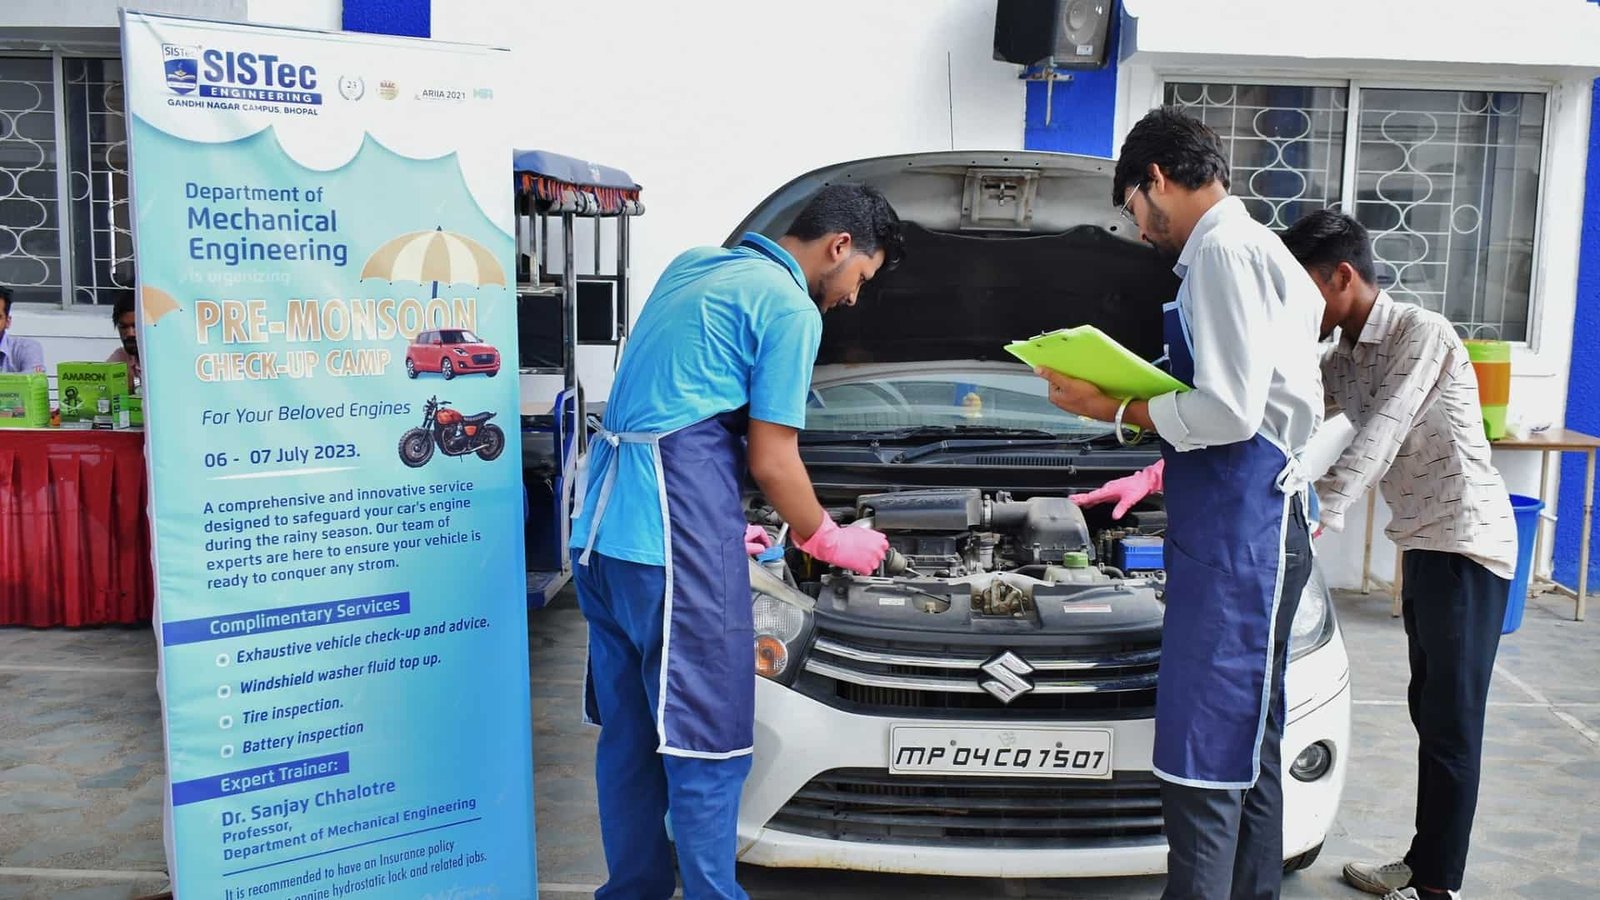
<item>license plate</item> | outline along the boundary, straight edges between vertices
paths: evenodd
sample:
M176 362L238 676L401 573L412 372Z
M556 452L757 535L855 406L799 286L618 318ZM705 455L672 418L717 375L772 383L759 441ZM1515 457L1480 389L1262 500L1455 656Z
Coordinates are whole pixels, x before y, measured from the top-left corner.
M1111 779L1112 733L1110 729L1067 728L1023 728L891 726L890 774L946 774L951 775Z

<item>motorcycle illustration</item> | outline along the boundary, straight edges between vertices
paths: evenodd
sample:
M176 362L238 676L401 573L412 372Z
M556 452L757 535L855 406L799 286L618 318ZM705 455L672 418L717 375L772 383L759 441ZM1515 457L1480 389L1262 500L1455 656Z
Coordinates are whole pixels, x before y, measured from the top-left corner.
M422 467L432 458L435 446L448 456L462 456L475 453L484 461L492 461L502 453L507 439L500 427L487 421L496 414L491 411L465 415L451 407L449 401L440 401L435 395L425 403L422 425L407 431L399 441L398 450L402 463L412 468Z

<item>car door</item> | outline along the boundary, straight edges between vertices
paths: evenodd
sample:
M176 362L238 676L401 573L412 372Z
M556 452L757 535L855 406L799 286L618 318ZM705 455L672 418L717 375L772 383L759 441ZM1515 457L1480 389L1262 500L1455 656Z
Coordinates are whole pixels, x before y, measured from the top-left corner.
M426 339L424 343L424 358L426 362L426 366L431 372L440 370L444 349L441 334L436 331L426 332Z

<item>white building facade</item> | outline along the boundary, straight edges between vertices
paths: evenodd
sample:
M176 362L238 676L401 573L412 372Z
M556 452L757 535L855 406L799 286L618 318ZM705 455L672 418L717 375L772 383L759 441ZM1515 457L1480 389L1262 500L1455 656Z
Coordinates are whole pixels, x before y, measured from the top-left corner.
M624 168L645 186L646 213L633 232L634 295L642 299L667 261L689 246L719 242L766 194L798 173L845 159L933 149L1044 149L1111 155L1132 123L1153 106L1172 102L1203 116L1228 142L1238 193L1261 220L1279 228L1310 210L1335 204L1356 214L1377 234L1385 284L1396 296L1443 311L1467 333L1514 342L1513 418L1600 431L1600 367L1588 362L1588 341L1600 324L1600 166L1588 165L1596 144L1594 79L1600 68L1600 4L1589 0L1527 0L1514 10L1484 0L1307 4L1265 0L1126 0L1117 6L1111 64L1047 87L992 59L994 4L988 0L831 0L799 6L704 0L691 3L392 0L151 0L141 10L323 29L385 30L437 39L509 46L515 54L518 146L543 148ZM0 11L0 282L17 289L15 332L43 339L48 362L102 358L116 346L109 305L133 285L115 0L13 0ZM1360 515L1352 533L1323 539L1323 563L1336 586L1361 580ZM1565 471L1557 570L1574 573L1582 480ZM1497 459L1514 492L1539 494L1537 458L1503 453ZM596 347L579 360L593 397L608 388L613 350ZM1392 548L1379 536L1372 569L1392 571Z

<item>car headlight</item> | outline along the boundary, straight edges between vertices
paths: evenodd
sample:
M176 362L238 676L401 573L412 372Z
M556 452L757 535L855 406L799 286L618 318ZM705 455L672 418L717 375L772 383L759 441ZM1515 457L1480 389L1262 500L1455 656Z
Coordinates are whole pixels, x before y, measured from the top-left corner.
M812 598L775 577L753 560L750 567L754 629L754 648L757 673L763 677L784 683L791 682L798 669L797 664L811 631L814 605Z
M1330 595L1319 571L1314 568L1301 597L1299 605L1292 623L1289 644L1289 657L1291 661L1326 645L1332 638L1335 626L1333 608Z
M1291 764L1291 774L1298 780L1304 782L1313 782L1323 777L1331 770L1333 763L1333 751L1328 743L1319 741L1306 748Z

